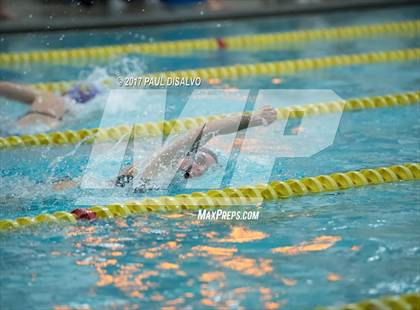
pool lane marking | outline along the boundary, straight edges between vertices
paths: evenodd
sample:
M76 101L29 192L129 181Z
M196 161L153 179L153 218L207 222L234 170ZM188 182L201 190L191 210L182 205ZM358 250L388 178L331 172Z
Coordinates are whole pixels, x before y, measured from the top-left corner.
M145 77L152 78L162 78L164 80L169 77L190 78L201 78L202 80L221 79L236 79L245 77L274 75L293 74L303 71L316 70L335 67L368 64L408 61L420 59L420 48L398 49L397 50L370 52L366 53L346 54L337 55L314 58L309 58L290 60L286 60L271 62L265 62L250 64L241 64L226 66L208 67L186 70L181 70L150 73L142 75L143 81ZM61 81L57 82L52 82L29 84L27 85L39 90L57 92L63 93L78 84L84 84L80 81ZM111 77L102 81L103 85L107 87L116 87L116 80Z
M176 119L152 123L122 125L106 128L95 128L75 130L69 130L62 132L56 132L17 136L0 137L0 150L19 147L56 145L55 146L81 143L88 143L118 140L125 136L130 137L132 133L136 138L143 137L153 137L175 133L181 133L193 128L201 126L206 122L234 115L239 115L242 113L232 113L230 114L214 115L203 117ZM285 120L291 118L300 118L304 116L314 116L324 114L337 112L400 106L415 104L420 102L420 91L384 95L352 99L325 103L317 103L300 106L295 106L277 109L277 120Z
M378 298L365 300L356 303L338 306L320 307L315 308L315 310L347 310L352 309L356 310L383 309L401 309L412 310L419 309L420 301L420 293L410 293L397 296L386 296Z
M79 220L86 219L91 220L124 217L139 214L152 213L193 211L210 208L220 208L236 206L251 206L264 202L318 193L328 192L393 182L416 180L420 180L420 163L408 163L398 165L341 172L299 179L291 179L284 181L274 181L267 184L259 184L234 188L226 188L218 190L212 190L205 192L194 192L190 194L182 194L174 196L165 196L102 206L95 206L85 209L77 209L72 212L59 211L52 214L44 213L34 217L21 217L14 219L6 219L0 220L0 231L26 227L37 224L46 223L75 223Z
M40 62L54 64L83 64L82 60L86 62L104 60L117 56L129 54L149 54L162 56L192 53L196 51L210 51L225 50L262 49L272 47L279 50L288 48L290 44L315 41L347 40L388 34L409 35L418 35L420 27L420 20L412 20L408 21L365 25L337 27L322 29L267 33L252 35L242 35L212 38L180 40L151 43L127 44L65 49L56 49L40 51L5 53L0 53L0 66L33 63Z

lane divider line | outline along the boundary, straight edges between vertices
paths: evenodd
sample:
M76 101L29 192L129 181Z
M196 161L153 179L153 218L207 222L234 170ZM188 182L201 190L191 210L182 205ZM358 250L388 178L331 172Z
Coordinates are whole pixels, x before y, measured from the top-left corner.
M170 41L151 43L127 44L91 47L82 48L58 49L39 51L8 53L0 53L0 66L15 64L23 64L41 62L55 64L80 64L80 60L91 61L104 60L112 57L130 54L172 55L192 53L196 51L239 50L256 48L260 49L278 44L277 49L282 49L287 48L287 44L302 42L317 41L346 40L383 35L418 35L420 27L420 20L411 20L409 21L340 27L321 29L270 33L251 35L243 35L211 38Z
M367 310L378 309L401 310L418 310L420 306L420 293L410 293L406 294L397 296L386 296L379 298L374 299L370 299L355 303L341 306L321 307L317 307L316 310Z
M128 138L132 135L136 138L143 137L153 137L175 133L181 133L193 128L201 126L206 122L241 113L232 113L230 114L205 116L193 118L175 119L162 122L127 125L122 125L106 128L95 128L36 134L30 135L0 137L0 150L19 147L40 146L54 145L55 146L83 143L92 143L96 141L100 142L116 140L120 139L125 136ZM277 109L277 120L286 120L290 118L300 118L304 116L314 116L329 113L337 112L400 106L415 104L420 102L420 91L391 94L383 96L377 96L361 98L325 103L317 103L300 106L295 106Z
M393 62L398 62L416 60L420 59L420 48L405 49L351 54L347 54L291 60L286 60L271 62L265 62L250 64L240 64L227 66L209 67L187 70L181 70L150 73L142 75L143 78L161 78L164 82L168 77L175 78L200 78L203 80L207 80L216 78L221 79L236 79L245 77L275 75L293 74L304 71L325 69L335 67ZM67 91L76 85L84 82L78 81L61 81L57 82L52 82L29 84L27 85L39 90L63 93ZM115 86L116 82L112 77L103 81L104 86L111 87ZM143 85L138 86L143 88Z
M13 220L9 219L0 220L0 231L21 228L42 223L75 223L79 220L87 219L92 221L96 219L102 219L118 217L125 217L138 214L168 212L182 212L187 210L192 211L209 208L219 208L235 206L255 205L256 203L326 192L343 190L371 185L394 182L414 180L420 180L420 163L408 163L404 164L375 168L370 168L345 172L338 172L327 175L321 175L313 177L307 177L300 179L290 179L286 181L274 181L267 184L261 184L201 192L194 192L190 194L181 194L174 196L165 196L154 198L147 198L140 201L133 201L122 203L117 203L105 206L93 206L87 209L77 209L72 212L60 211L50 214L44 213L34 217L20 217Z

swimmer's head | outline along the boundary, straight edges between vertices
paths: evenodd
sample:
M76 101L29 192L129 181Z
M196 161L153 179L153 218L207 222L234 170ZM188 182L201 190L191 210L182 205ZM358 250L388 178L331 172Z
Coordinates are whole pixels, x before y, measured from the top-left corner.
M79 84L73 87L69 90L64 93L64 95L69 97L75 101L75 102L83 104L92 99L101 92L99 88L93 84L89 83L85 83L83 84Z
M186 158L182 161L180 166L180 170L184 172L184 178L190 178L197 177L202 175L212 166L218 163L218 159L216 154L208 148L202 147L197 152L194 157L190 157Z

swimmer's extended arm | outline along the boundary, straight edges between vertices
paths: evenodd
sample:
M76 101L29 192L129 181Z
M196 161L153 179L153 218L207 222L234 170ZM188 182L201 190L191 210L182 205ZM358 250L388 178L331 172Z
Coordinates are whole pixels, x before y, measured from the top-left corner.
M264 106L259 110L252 113L245 113L241 115L237 115L225 118L218 120L208 122L205 128L204 134L211 137L217 135L224 135L234 133L243 130L247 128L270 124L276 120L277 114L276 110L270 106Z
M35 100L38 93L37 91L32 89L29 87L22 85L14 83L2 81L0 83L0 96L13 100L14 100L27 104L32 104Z
M46 126L50 129L57 127L59 125L59 121L63 116L65 112L65 107L64 98L51 92L46 92L34 90L27 86L4 81L0 83L0 95L9 99L18 101L30 105L30 109L28 113L24 115L19 119L18 124L21 129L27 128L36 124L42 124Z

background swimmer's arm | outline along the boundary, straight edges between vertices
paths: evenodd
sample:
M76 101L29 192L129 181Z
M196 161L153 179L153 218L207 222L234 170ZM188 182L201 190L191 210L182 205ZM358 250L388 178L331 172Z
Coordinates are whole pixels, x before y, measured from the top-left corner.
M260 111L256 111L251 114L250 113L229 117L214 121L208 122L203 133L211 136L218 135L224 135L234 133L247 128L270 124L276 120L277 114L276 110L270 106L263 106Z
M8 82L0 82L0 96L13 100L14 100L27 104L31 104L35 101L36 97L38 94L38 92L26 86L14 83Z
M51 115L57 119L61 118L65 112L64 98L51 92L43 92L32 89L30 87L19 84L8 82L0 82L0 95L9 99L19 101L26 104L31 105L30 110L36 112L47 113ZM19 123L22 127L31 123L32 123L33 114L32 116L23 117ZM39 114L37 117L40 118Z

